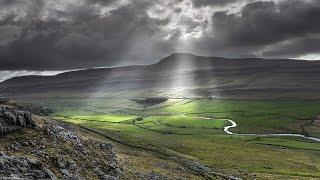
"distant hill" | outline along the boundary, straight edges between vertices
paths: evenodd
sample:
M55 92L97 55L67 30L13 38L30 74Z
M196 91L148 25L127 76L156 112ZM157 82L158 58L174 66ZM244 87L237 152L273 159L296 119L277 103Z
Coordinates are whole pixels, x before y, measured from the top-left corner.
M231 59L215 57L204 57L187 54L174 54L167 57L155 64L142 66L134 66L111 68L89 69L63 73L55 76L33 76L15 77L0 83L0 94L12 97L97 97L102 96L109 97L137 97L166 96L178 98L185 97L210 98L247 99L276 99L280 98L287 99L320 99L320 62L316 61L308 61L281 59L256 59L252 58L244 59Z

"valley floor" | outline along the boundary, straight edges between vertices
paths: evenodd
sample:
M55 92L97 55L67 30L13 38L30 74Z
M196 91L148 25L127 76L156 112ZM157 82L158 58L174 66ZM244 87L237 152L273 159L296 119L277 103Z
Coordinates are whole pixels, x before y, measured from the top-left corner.
M307 137L312 136L318 138L320 137L319 125L320 101L247 101L192 99L172 99L154 106L147 106L139 104L129 99L113 98L92 99L34 100L29 104L39 104L55 111L49 115L58 120L77 125L90 131L94 131L104 137L117 142L123 155L119 158L124 160L128 175L133 175L132 166L166 177L177 178L182 176L181 170L188 167L193 173L198 166L190 166L190 160L206 165L200 168L209 167L213 174L218 172L222 175L240 177L246 179L320 179L320 142L298 137L283 136L279 137L252 136L239 136L229 135L224 132L224 128L231 125L229 118L237 123L237 127L233 127L230 131L239 134L300 134ZM186 179L193 178L205 178L206 175L197 176L191 173ZM177 164L184 164L182 169ZM178 157L178 160L172 161Z

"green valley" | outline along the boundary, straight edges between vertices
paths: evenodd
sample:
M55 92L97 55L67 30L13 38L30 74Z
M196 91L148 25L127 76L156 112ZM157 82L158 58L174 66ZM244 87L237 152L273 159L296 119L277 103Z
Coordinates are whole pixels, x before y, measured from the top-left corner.
M272 101L260 100L226 100L204 99L169 99L165 102L146 107L129 99L119 98L101 98L97 99L68 99L63 102L46 100L41 100L42 104L54 111L50 115L55 119L85 127L103 134L112 139L134 146L147 148L153 151L165 152L172 152L196 159L208 166L222 172L228 172L240 176L263 179L281 179L285 178L299 179L320 178L320 162L320 143L298 137L273 137L237 135L227 135L224 131L224 127L231 125L227 118L235 121L238 126L229 130L233 132L244 134L253 133L262 135L275 133L282 134L302 134L308 136L320 137L319 128L317 117L319 112L320 101L292 101L276 100ZM39 102L31 102L35 105Z

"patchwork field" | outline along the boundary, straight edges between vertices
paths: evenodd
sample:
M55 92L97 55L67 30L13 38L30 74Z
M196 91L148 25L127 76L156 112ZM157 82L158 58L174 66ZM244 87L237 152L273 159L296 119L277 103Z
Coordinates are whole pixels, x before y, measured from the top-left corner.
M320 101L245 101L197 99L171 99L152 106L145 106L129 99L117 98L95 98L90 99L64 99L63 101L46 99L29 101L33 104L39 104L54 111L49 115L56 119L89 128L104 134L113 139L132 145L147 148L156 151L166 152L170 151L194 158L207 165L222 172L227 172L241 176L245 174L262 179L320 179L320 143L318 142L297 137L271 137L227 135L224 131L224 127L232 125L227 119L235 121L238 126L230 129L230 131L243 134L252 133L258 134L287 133L301 134L320 138L320 127L317 119L320 111Z

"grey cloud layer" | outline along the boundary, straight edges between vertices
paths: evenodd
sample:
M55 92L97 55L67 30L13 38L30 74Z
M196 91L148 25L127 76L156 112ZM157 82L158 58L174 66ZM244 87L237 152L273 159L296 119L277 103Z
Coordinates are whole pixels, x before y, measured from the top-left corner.
M194 6L196 7L211 6L222 6L232 3L234 3L238 0L192 0Z
M318 23L320 16L320 3L302 3L302 1L287 1L277 4L272 1L259 1L246 5L241 12L241 16L233 14L229 14L226 12L218 12L213 15L213 25L216 30L216 34L221 37L229 43L233 44L250 45L250 44L257 45L263 45L277 42L292 38L304 36L313 33L320 33L320 24Z
M240 57L253 56L274 57L295 57L310 53L320 53L319 41L320 25L317 21L320 17L320 2L316 0L278 0L270 1L248 0L244 7L236 10L240 1L234 0L167 0L160 1L138 0L19 0L0 0L0 70L51 70L72 69L129 64L149 64L161 58L177 51L182 51L211 56L225 56Z

